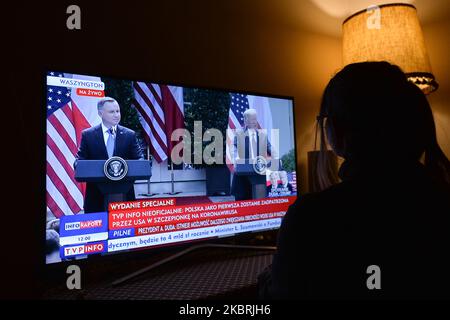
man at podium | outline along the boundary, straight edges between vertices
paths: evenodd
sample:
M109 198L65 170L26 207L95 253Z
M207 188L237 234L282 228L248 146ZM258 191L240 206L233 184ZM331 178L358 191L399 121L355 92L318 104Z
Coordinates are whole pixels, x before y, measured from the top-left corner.
M258 129L257 113L255 109L248 109L243 113L244 129L236 131L234 139L234 164L245 163L253 163L259 155L260 156L267 160L271 153L271 146L269 142L265 131ZM234 172L233 177L231 192L235 197L235 200L247 200L252 199L252 185L248 176L238 175Z
M144 159L142 151L139 145L134 131L125 127L119 125L121 118L120 107L117 101L113 98L109 97L105 97L98 102L97 106L99 115L102 121L99 125L86 129L82 132L82 136L80 146L76 156L75 167L78 160L106 160L113 156L117 156L127 160L131 160ZM104 197L94 183L86 183L86 192L84 200L84 212L88 213L104 211ZM127 201L131 201L135 199L134 189L133 187L127 195Z

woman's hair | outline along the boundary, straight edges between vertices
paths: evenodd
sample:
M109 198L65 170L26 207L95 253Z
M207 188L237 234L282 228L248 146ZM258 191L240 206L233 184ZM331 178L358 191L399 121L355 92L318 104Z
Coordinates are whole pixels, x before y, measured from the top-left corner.
M404 163L418 161L425 152L425 167L429 174L437 180L443 181L446 185L450 185L450 163L440 148L437 142L435 125L431 109L425 96L419 88L408 80L399 67L385 62L362 62L348 65L334 76L327 85L323 95L318 122L321 138L318 166L319 185L323 189L337 182L337 175L330 170L331 164L326 154L327 150L327 140L336 154L347 160L357 162L380 162L389 163L393 162Z

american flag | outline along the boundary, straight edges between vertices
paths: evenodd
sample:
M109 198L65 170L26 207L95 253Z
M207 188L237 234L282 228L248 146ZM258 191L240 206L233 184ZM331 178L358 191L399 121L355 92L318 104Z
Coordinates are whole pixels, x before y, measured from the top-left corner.
M140 121L145 133L144 137L149 145L150 149L152 155L159 164L170 157L173 147L178 143L170 141L173 130L184 128L184 116L183 87L170 86L144 82L133 82L134 93L135 97L132 103L137 110Z
M60 217L64 215L77 214L82 210L83 205L84 185L75 181L73 165L81 138L81 131L91 125L71 97L72 93L72 88L48 85L47 90L46 110L47 116L46 124L47 128L46 163L46 177L47 207L55 217ZM60 77L64 77L63 73L48 72L47 76Z
M238 129L242 129L244 126L244 118L243 113L249 108L249 104L247 96L246 94L230 93L231 98L228 121L227 133L226 146L226 163L230 171L233 172L234 170L233 164L235 155L234 154L234 130Z
M229 114L229 121L228 123L230 128L235 129L239 129L244 127L244 121L243 114L248 108L249 110L249 105L248 98L246 94L241 94L231 93L231 102Z

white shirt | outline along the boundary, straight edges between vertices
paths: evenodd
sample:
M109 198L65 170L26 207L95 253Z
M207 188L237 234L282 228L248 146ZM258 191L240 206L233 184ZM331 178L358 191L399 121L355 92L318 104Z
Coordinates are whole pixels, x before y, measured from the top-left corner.
M257 157L257 154L254 154L253 150L258 150L257 149L257 145L253 146L252 144L254 143L257 144L257 137L256 135L257 133L255 129L248 129L249 139L250 140L249 143L250 154L249 155L251 159L253 159ZM254 141L253 143L253 139L254 137ZM254 149L253 148L254 146Z
M107 145L107 141L109 137L110 133L109 134L109 130L103 123L103 122L101 123L102 129L104 140L105 146ZM117 126L114 126L112 127L115 134L117 135Z

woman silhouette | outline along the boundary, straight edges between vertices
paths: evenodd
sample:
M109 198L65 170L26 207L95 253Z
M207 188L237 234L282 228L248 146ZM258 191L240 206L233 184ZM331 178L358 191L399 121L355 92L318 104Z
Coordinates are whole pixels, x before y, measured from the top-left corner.
M325 89L318 119L322 134L321 152L326 153L326 139L334 152L345 160L338 172L341 182L333 184L334 178L330 176L326 161L320 161L319 166L323 191L301 197L291 206L283 220L278 239L278 249L273 260L270 280L260 284L264 297L309 299L426 298L450 298L449 255L450 247L450 163L438 145L432 112L424 94L413 84L409 82L399 68L386 62L366 62L348 65L334 76Z

